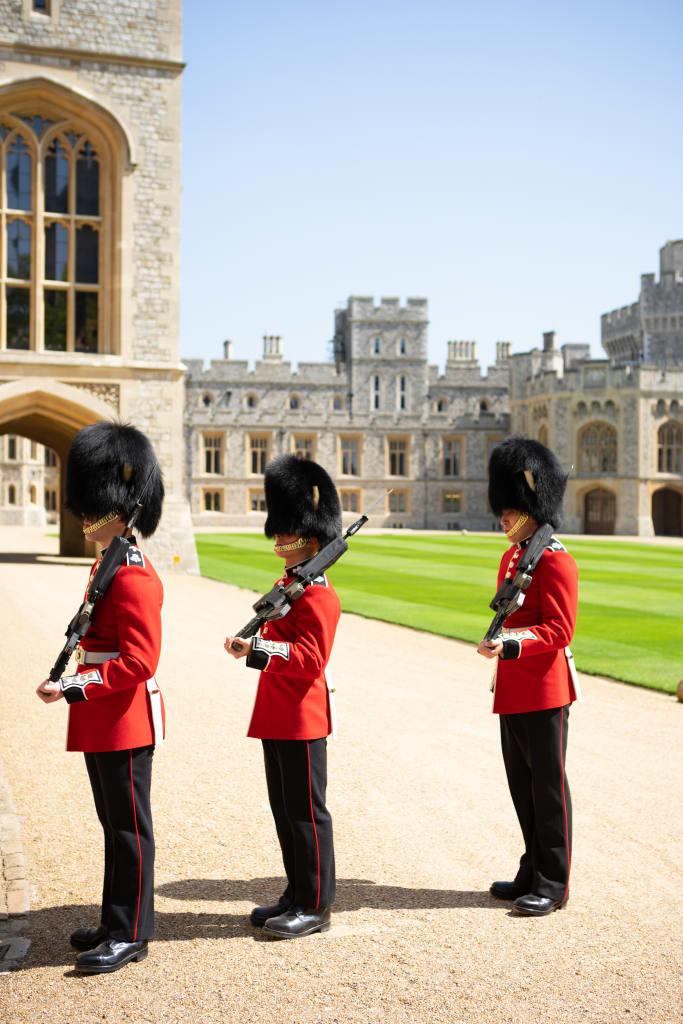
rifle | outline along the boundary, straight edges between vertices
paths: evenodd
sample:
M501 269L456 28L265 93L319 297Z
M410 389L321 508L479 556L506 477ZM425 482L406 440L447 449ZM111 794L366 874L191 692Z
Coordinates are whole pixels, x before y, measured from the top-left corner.
M246 646L239 642L238 638L247 639L253 637L265 622L281 618L289 612L292 602L301 597L307 587L311 585L315 579L327 571L348 549L347 539L355 534L368 521L369 515L364 513L360 518L350 525L343 536L335 538L302 565L293 570L293 579L285 586L277 584L253 605L255 616L241 629L236 633L231 646L235 651L240 651ZM373 502L367 513L392 491L390 489Z
M508 616L521 607L525 598L525 593L531 582L533 573L544 551L548 546L553 534L552 526L546 523L534 532L520 560L513 578L505 578L489 606L496 612L483 642L494 640L499 636L503 623Z
M126 524L123 534L112 539L88 588L85 600L69 624L65 633L67 639L49 674L49 681L57 682L61 677L73 653L86 633L90 626L97 602L103 597L123 563L131 546L130 538L136 520L143 506L143 499L157 465L150 472L132 513Z

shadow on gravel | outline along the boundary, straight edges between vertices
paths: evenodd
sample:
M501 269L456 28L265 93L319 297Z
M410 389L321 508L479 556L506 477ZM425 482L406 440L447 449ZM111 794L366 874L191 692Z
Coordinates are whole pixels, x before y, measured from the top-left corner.
M65 565L92 565L93 559L88 557L51 555L52 554L25 552L4 552L0 551L0 564L4 563L9 564L42 564Z
M337 884L337 898L333 909L340 912L364 909L399 910L466 908L501 909L500 902L494 901L486 891L470 891L409 888L379 885L367 879L340 879ZM26 958L18 962L18 970L63 966L72 976L83 977L72 971L76 953L69 945L69 934L77 928L97 924L100 908L90 904L51 907L29 912L25 931L32 944ZM167 899L201 902L248 902L255 905L275 901L286 885L283 877L263 877L245 880L189 879L161 884L156 890L158 896ZM230 939L248 936L257 940L261 938L260 932L249 924L248 913L169 912L156 909L154 942L168 942L198 939Z
M447 890L420 888L409 888L381 885L365 879L338 879L336 899L334 906L335 911L352 911L365 908L383 910L410 909L438 909L479 907L483 909L500 909L500 902L493 899L487 891ZM164 883L156 888L157 895L171 899L201 901L251 901L255 904L275 902L285 887L287 881L282 877L245 880L189 879L176 882Z
M26 957L18 963L17 970L30 970L35 968L63 966L70 970L73 966L77 953L69 944L69 936L76 928L95 924L99 918L99 907L92 905L67 905L38 910L29 912L25 932L31 941L31 947ZM196 913L189 912L167 913L156 911L155 916L155 931L154 942L178 941L196 939L228 939L254 935L254 930L244 913L234 914Z

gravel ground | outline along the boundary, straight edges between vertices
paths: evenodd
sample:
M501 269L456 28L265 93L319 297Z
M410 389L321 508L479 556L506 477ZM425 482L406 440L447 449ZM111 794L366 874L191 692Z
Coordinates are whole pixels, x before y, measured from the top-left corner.
M506 787L495 718L490 712L489 667L469 645L351 616L342 617L332 667L338 690L339 738L330 744L329 803L336 829L338 896L331 932L293 942L266 940L246 920L251 905L278 896L283 886L280 859L266 798L259 742L244 738L257 677L222 651L223 637L250 618L252 595L213 581L170 574L166 581L164 652L158 675L168 707L168 741L156 753L153 792L157 846L157 935L147 960L109 976L76 976L67 936L77 926L96 923L101 881L101 838L81 756L64 752L66 706L41 704L33 692L57 655L66 621L76 608L87 576L86 565L16 554L0 556L0 600L4 616L0 754L22 825L31 889L30 950L14 973L0 975L0 1024L93 1024L97 1022L233 1022L375 1024L382 1022L552 1022L672 1022L680 1019L681 848L680 706L673 697L584 675L584 702L572 709L567 766L574 800L574 858L570 901L565 909L543 919L518 918L486 892L492 879L512 877L520 851L520 835ZM3 528L0 547L6 551L35 550L35 534Z

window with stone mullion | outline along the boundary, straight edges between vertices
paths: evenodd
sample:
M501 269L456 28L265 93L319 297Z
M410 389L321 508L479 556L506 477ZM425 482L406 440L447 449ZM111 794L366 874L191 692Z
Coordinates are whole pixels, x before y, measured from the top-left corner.
M98 154L87 136L72 129L67 122L55 123L35 114L29 117L0 114L0 216L1 220L0 267L2 286L0 297L0 348L92 352L100 351L102 301L100 166Z

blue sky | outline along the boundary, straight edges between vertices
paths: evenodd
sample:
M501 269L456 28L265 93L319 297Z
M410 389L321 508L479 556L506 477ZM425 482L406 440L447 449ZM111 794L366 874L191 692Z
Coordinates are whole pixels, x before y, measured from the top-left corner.
M683 4L664 0L539 3L348 0L342 3L188 0L184 5L183 210L181 355L218 359L223 338L232 338L236 358L259 358L263 333L282 335L286 359L326 359L335 310L350 294L428 297L430 361L443 364L447 339L477 340L482 364L493 362L496 340L509 340L519 352L541 343L542 331L556 329L559 343L586 342L600 356L600 314L637 299L640 273L658 270L658 247L683 235L683 131L681 127Z

